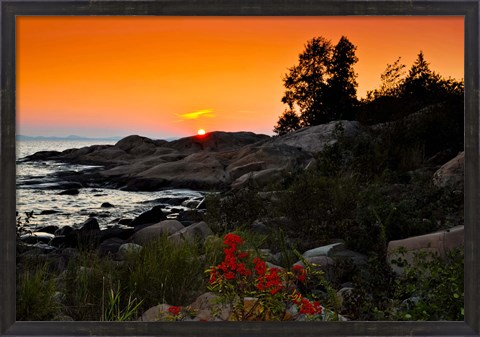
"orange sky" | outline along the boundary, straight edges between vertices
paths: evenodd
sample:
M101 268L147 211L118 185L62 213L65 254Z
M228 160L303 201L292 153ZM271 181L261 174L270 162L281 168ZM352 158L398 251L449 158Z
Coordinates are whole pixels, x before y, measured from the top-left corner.
M212 17L17 17L17 128L19 134L64 136L72 134L100 137L138 134L156 138L194 135L199 127L206 130L241 131L245 130L269 134L284 109L281 99L283 92L282 75L296 63L306 41L315 36L324 36L335 44L343 34L357 47L358 96L363 97L367 91L379 87L381 74L388 63L392 63L400 56L409 69L419 51L423 51L431 69L446 77L463 78L463 17Z

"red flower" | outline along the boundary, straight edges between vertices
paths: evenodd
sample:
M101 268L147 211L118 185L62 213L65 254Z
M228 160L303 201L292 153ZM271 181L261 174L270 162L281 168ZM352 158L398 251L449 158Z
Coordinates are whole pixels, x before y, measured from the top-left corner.
M251 271L245 268L245 264L243 263L239 263L237 267L237 271L240 275L245 276L250 276L252 274Z
M302 314L313 315L322 313L322 308L319 303L319 302L316 301L312 303L307 299L302 297L301 301L300 308L299 312Z
M305 282L307 274L307 271L300 265L294 265L293 268L294 273L296 276L297 280L303 283Z
M257 289L261 291L267 291L274 295L283 288L281 281L280 275L278 274L279 268L268 268L267 270L266 264L262 259L257 258L253 261L257 263L256 264L255 268L258 275L258 279L256 285Z
M267 268L265 261L257 257L253 261L255 265L255 270L258 275L261 276L265 275Z
M181 311L181 307L177 306L170 306L168 309L168 310L172 315L177 316L180 312Z
M235 279L235 274L233 272L229 271L230 272L225 273L225 277L228 281L229 280Z
M244 243L241 237L235 234L229 233L224 236L224 244L231 247L234 250L236 250L237 245L241 245Z

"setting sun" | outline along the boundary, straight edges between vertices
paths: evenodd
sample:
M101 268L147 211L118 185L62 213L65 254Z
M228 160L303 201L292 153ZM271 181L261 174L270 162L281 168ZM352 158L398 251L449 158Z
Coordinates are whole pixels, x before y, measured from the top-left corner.
M199 129L197 133L199 134L197 135L205 135L205 133L206 133L204 129Z

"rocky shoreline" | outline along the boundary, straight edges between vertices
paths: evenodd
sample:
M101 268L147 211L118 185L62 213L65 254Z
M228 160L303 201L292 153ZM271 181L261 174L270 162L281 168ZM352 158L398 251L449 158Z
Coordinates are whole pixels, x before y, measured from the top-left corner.
M157 191L169 188L183 188L216 192L220 206L238 191L248 190L255 191L257 197L263 200L262 207L269 207L283 191L271 187L280 186L293 173L306 172L317 163L322 150L330 148L340 140L344 141L371 137L372 128L362 126L357 122L340 121L301 129L283 136L271 137L245 132L234 133L214 132L203 136L189 137L170 142L137 136L129 136L112 145L97 145L60 152L39 152L21 160L30 161L47 161L96 166L81 172L60 172L54 177L64 190L60 193L73 198L85 188L111 188L129 191ZM208 216L205 200L196 200L164 198L152 202L153 207L133 218L120 218L101 229L98 214L90 214L84 222L77 226L57 226L53 224L30 231L19 232L17 249L18 269L28 263L47 264L60 275L65 272L70 261L82 250L94 252L96 256L111 260L121 265L130 253L142 251L152 240L162 238L173 244L192 243L205 247L210 241L219 240L218 233L227 229L218 230ZM341 300L354 290L353 270L363 271L370 262L366 254L348 248L343 238L330 237L328 242L300 251L301 258L319 268L330 283L335 285L336 294ZM404 250L401 256L411 263L417 252L426 250L445 257L446 251L464 246L463 225L445 230L383 243L386 263L399 275L403 270L395 268L399 246ZM464 152L447 161L437 156L425 161L425 165L416 170L425 176L438 188L449 188L458 195L463 189ZM268 237L277 229L279 223L295 219L257 217L242 224L242 229L256 235ZM288 269L303 262L297 259L285 265L280 246L277 250L261 248L261 255L271 267ZM191 304L203 313L196 320L213 320L210 303L214 295L203 293ZM169 312L170 304L164 302L145 311L138 319L146 321L155 320ZM387 186L401 197L400 183ZM302 238L294 224L286 226ZM100 207L107 210L115 205L105 202ZM169 205L171 211L165 212L165 204ZM241 209L240 213L246 213L250 209ZM315 205L305 205L307 210ZM229 313L222 315L228 320ZM176 209L179 204L186 207Z
M273 183L281 177L282 172L305 168L326 145L335 143L339 135L338 126L340 125L343 137L354 137L363 132L359 122L339 121L305 128L291 134L278 137L272 137L245 132L214 132L201 136L188 137L173 141L155 140L139 136L129 136L112 145L96 145L78 149L71 149L61 152L49 151L36 153L23 159L25 161L40 161L51 160L61 162L88 165L100 165L81 173L71 172L61 173L57 178L86 187L104 187L117 188L129 191L156 191L167 188L187 188L195 190L226 190L232 188L241 188L249 184L263 186Z

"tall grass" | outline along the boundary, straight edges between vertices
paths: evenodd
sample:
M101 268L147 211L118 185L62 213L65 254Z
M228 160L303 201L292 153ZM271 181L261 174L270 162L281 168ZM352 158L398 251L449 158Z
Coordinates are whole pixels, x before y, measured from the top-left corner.
M105 257L100 258L92 251L84 251L69 263L65 279L66 309L67 313L76 320L127 320L147 309L160 303L167 303L173 305L185 305L190 303L205 290L205 280L204 271L209 265L209 260L219 255L222 247L213 245L209 249L210 258L206 257L204 247L196 243L172 243L166 236L148 242L141 251L132 251L126 256L124 261L116 261Z
M138 309L143 301L139 301L130 294L126 302L122 302L122 291L118 282L116 290L110 285L108 293L106 290L106 286L104 282L103 288L102 305L102 314L101 321L128 321L132 320L136 318L138 313Z
M92 251L81 251L78 256L70 261L66 273L65 281L66 309L67 314L76 320L98 320L102 315L101 305L103 297L103 288L104 278L111 280L115 277L116 269L113 265L113 261L106 259L102 260Z
M16 308L17 320L28 320L32 321L41 320L52 320L60 311L61 307L55 296L56 290L56 282L54 276L48 271L48 264L44 264L35 267L30 265L18 274L17 289L17 304Z
M161 237L146 244L140 252L129 254L121 271L120 279L128 291L135 294L135 296L143 301L142 307L147 308L162 303L167 303L173 305L184 305L195 299L205 287L204 279L205 259L201 257L202 253L201 245L187 242L181 243L173 243L166 237Z

